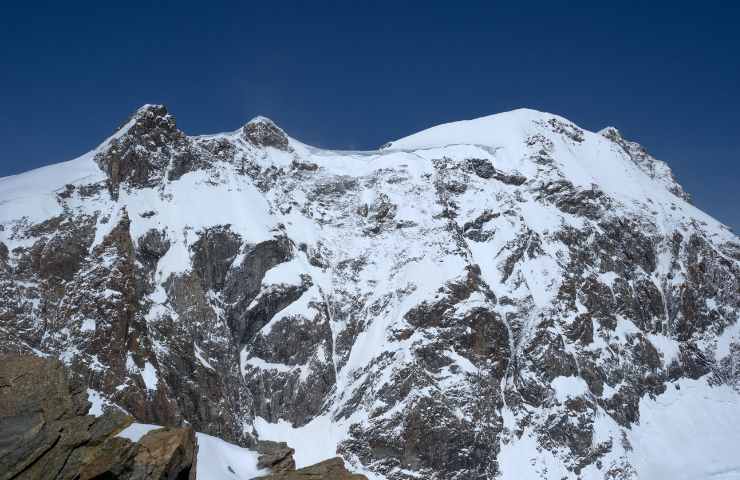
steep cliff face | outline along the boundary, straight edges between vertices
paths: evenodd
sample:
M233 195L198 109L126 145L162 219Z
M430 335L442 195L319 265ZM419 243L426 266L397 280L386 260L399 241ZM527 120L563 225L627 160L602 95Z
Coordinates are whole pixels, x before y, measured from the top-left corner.
M739 380L740 244L734 233L691 205L667 166L613 129L590 133L555 115L526 109L435 127L366 153L320 150L295 141L267 118L256 118L235 132L198 137L184 135L164 106L141 107L122 128L93 151L75 160L0 180L0 318L1 350L56 355L82 377L92 391L144 422L177 425L186 421L202 432L251 446L258 438L290 442L300 467L339 455L369 475L387 479L598 478L633 479L681 472L696 476L739 467L728 445L740 440ZM705 413L686 431L665 420L697 410ZM690 456L712 451L712 459L697 467ZM660 448L672 448L677 458L659 458ZM725 433L709 439L715 426Z

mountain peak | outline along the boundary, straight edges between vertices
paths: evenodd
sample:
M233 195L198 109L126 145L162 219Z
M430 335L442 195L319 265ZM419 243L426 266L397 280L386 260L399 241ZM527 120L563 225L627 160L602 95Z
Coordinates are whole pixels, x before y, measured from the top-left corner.
M521 108L513 110L471 119L440 124L386 144L384 148L404 150L422 148L443 147L449 145L469 144L495 146L512 138L519 138L532 130L533 124L554 121L572 130L578 128L565 118L549 113L527 108Z
M117 197L118 186L122 181L141 186L150 186L158 181L169 163L173 148L186 144L186 136L177 128L175 118L167 112L167 108L163 105L146 104L136 110L122 126L96 149L95 160L108 177L111 193Z
M259 123L268 124L274 126L278 128L276 123L271 119L267 117L259 115L257 115L248 121L245 125L252 124L261 124Z
M160 104L144 104L133 112L124 123L119 126L115 133L102 142L98 148L100 150L107 148L112 144L129 134L137 136L141 136L156 128L163 128L169 131L176 131L176 125L175 118L170 114L165 106Z
M682 199L668 168L633 142L603 138L557 115L525 109L437 126L394 142L390 151L350 152L305 148L268 119L258 116L236 131L198 138L185 136L162 106L139 108L117 138L73 163L0 180L0 351L28 351L63 359L100 407L114 403L146 424L187 422L196 430L250 446L266 440L295 442L298 454L319 461L341 454L378 480L447 479L675 478L677 457L692 468L685 478L704 478L735 467L740 434L740 322L740 256L737 235ZM675 426L695 410L703 413L688 429Z
M245 140L254 145L262 147L272 147L279 150L290 151L288 135L270 119L262 116L257 116L247 122L242 129L242 134Z
M168 114L168 111L165 105L161 104L144 104L135 111L133 115L137 116L144 115L154 114L155 115L163 116Z

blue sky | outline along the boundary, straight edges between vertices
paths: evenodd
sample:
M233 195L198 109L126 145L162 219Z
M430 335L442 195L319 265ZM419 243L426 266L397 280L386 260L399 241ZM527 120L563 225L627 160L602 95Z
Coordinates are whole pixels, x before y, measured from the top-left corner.
M731 2L530 2L516 8L509 2L186 2L130 2L106 6L104 2L22 2L0 9L0 177L76 157L96 145L142 103L164 103L177 118L179 126L190 135L235 129L255 115L268 115L298 140L323 147L369 149L435 124L525 107L558 113L593 131L611 124L671 165L680 182L695 196L696 205L740 231L740 30L737 26L740 8Z

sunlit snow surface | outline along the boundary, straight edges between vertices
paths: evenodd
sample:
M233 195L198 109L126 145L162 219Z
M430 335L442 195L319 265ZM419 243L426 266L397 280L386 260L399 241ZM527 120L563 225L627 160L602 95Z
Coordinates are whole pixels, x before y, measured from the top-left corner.
M740 457L737 452L740 445L740 396L728 386L711 387L703 380L684 379L679 382L667 384L667 392L655 399L643 398L640 403L640 422L629 430L628 438L633 450L626 453L641 479L703 480L740 480ZM503 479L538 480L545 478L561 478L569 475L560 462L545 450L540 449L533 438L525 435L519 441L503 446L499 459L502 465ZM590 466L579 475L584 480L596 480L604 478L604 472ZM599 429L603 432L616 427L608 417L600 417Z
M268 474L269 470L257 469L258 454L254 451L239 447L212 436L198 433L197 437L198 443L197 480L246 480L263 475Z
M633 456L634 464L643 479L667 478L679 480L708 479L740 479L740 400L737 392L725 385L710 387L702 380L683 379L673 384L668 384L668 391L654 399L643 398L640 403L640 423L632 429L630 438L634 448Z

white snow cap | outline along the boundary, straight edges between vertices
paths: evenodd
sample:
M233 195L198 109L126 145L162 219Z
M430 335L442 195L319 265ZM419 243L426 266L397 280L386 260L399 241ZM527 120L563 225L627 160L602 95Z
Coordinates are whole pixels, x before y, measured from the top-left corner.
M387 144L385 148L390 149L406 150L466 144L473 145L495 145L501 142L497 139L514 136L521 138L521 132L526 131L533 121L554 118L567 122L564 118L548 113L526 108L514 110L481 117L469 120L456 121L435 126L394 141Z

